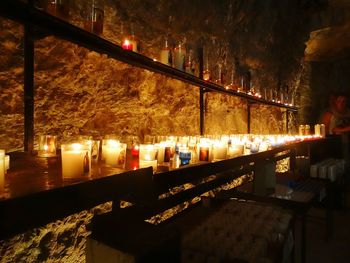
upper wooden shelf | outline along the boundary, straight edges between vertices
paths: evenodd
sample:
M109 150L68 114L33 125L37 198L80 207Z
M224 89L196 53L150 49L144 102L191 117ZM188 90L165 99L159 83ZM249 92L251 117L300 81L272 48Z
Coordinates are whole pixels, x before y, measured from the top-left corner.
M227 90L222 86L209 82L203 80L195 76L163 64L141 54L124 50L120 46L71 24L35 8L26 3L16 0L2 0L0 3L0 15L22 23L28 24L32 26L46 34L55 36L69 41L78 45L99 53L108 55L110 57L131 65L135 66L168 76L198 87L202 88L206 91L212 91L247 99L248 102L280 107L290 111L298 111L299 108L262 99L257 97L231 90Z

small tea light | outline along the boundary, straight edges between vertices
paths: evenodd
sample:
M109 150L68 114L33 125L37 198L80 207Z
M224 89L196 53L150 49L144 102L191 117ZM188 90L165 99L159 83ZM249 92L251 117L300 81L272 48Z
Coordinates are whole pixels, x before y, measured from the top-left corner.
M4 192L5 188L4 185L5 187L5 150L0 150L0 193Z
M131 42L127 39L124 39L122 43L122 47L124 50L128 50L132 51L133 50L133 46Z
M191 157L191 152L186 148L180 148L179 152L180 166L187 165L190 163Z
M39 138L39 142L38 157L52 157L56 156L56 136L52 135L40 135Z
M90 146L86 144L74 143L70 144L61 144L62 166L62 174L63 178L78 178L90 174L91 168L91 153Z

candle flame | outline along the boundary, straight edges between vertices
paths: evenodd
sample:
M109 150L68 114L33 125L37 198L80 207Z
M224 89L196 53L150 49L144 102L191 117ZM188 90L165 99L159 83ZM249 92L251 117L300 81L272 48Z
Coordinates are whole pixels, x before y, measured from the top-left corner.
M73 150L81 150L82 149L82 145L78 143L74 143L71 145Z
M45 144L43 148L44 148L45 151L49 150L48 149L48 145Z

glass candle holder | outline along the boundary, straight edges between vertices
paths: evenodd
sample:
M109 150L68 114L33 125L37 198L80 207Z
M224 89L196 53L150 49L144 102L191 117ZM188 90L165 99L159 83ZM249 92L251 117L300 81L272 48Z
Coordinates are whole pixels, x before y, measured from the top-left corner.
M10 156L9 155L5 155L5 173L7 173L7 172L10 168Z
M156 147L152 144L142 144L140 145L139 160L139 167L142 168L148 167L152 166L154 173L157 169L157 151Z
M83 143L88 144L90 147L91 153L91 162L93 163L97 163L99 159L100 145L100 140L95 140L89 139L87 140L83 140Z
M89 144L74 143L69 144L61 144L62 168L62 174L63 178L78 178L90 175L91 167L91 150Z
M212 148L213 156L213 161L224 160L227 158L227 142L225 145L225 143L220 141L216 141L213 145L213 150Z
M103 139L102 142L101 148L102 148L101 152L101 156L100 159L104 161L105 161L106 155L106 151L108 144L112 143L112 144L116 142L119 142L119 140L115 139L115 136L109 136L107 137L106 135L106 139Z
M174 67L179 70L183 71L184 69L184 65L186 53L186 50L183 44L181 43L180 43L175 47L174 52Z
M53 135L40 135L39 138L39 144L38 157L52 157L56 156L56 141L57 137Z
M63 19L67 20L69 17L69 11L70 7L69 0L49 0L48 2L47 0L46 11L49 13L62 19Z
M190 163L191 159L191 152L186 148L180 148L179 152L180 166L188 165Z
M243 155L244 151L244 145L241 144L239 145L234 144L232 145L228 148L228 156L231 158L237 157Z
M91 0L93 1L89 1L86 12L86 18L84 24L84 29L88 31L96 34L99 35L103 33L104 12L104 9L102 4L101 1L95 0Z
M126 149L127 145L116 140L108 140L107 144L103 147L105 147L104 155L105 153L105 161L106 165L123 169L125 168L126 153Z
M2 150L1 148L0 153L0 193L4 192L5 178L5 150Z

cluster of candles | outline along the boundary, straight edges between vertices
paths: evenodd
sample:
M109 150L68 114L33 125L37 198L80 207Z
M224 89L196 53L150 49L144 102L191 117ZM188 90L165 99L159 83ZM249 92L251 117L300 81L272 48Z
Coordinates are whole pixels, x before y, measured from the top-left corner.
M308 139L320 138L322 136L317 135L301 136L279 135L259 135L241 134L243 135L199 136L145 136L143 144L140 144L136 137L132 136L126 138L126 143L122 143L113 136L109 136L102 140L94 140L89 137L82 137L74 143L66 144L61 144L62 172L63 178L77 178L91 174L91 163L103 162L107 166L124 169L126 165L127 151L132 156L131 169L148 167L152 167L154 172L161 166L166 166L174 168L198 162L213 162L248 154L256 153L263 151L292 142ZM56 136L48 135L42 135L39 139L38 157L49 157L56 156Z

